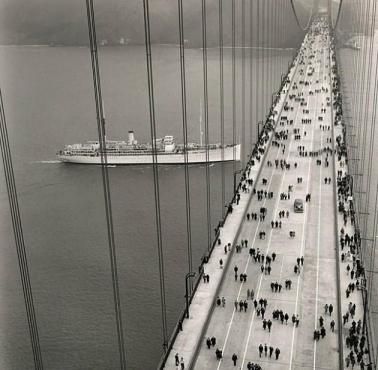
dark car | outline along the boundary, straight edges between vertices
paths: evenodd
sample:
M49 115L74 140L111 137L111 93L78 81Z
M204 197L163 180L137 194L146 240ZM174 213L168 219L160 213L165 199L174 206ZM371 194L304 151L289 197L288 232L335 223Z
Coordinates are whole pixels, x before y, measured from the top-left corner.
M295 199L294 204L294 212L297 213L303 213L304 209L303 202L303 200L299 199Z

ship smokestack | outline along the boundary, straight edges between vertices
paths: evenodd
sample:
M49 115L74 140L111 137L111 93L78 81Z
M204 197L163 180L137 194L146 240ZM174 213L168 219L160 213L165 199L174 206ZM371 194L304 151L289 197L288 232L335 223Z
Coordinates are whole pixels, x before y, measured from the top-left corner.
M128 144L130 145L134 145L136 141L135 140L135 136L133 131L129 131L128 134Z

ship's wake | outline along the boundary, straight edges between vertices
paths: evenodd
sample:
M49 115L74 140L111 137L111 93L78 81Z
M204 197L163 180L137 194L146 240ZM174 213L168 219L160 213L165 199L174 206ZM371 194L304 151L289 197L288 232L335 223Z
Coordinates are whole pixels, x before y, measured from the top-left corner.
M34 161L31 163L36 163L49 164L53 164L62 163L61 161L57 160L42 160L40 161Z

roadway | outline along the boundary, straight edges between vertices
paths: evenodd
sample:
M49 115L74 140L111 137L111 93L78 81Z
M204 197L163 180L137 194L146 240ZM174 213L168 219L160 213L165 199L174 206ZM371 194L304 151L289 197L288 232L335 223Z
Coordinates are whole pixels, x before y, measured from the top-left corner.
M328 153L324 152L318 156L310 156L310 151L318 151L331 146L332 131L327 128L332 125L331 108L326 105L331 95L330 81L329 38L323 34L310 33L302 47L300 61L288 92L287 110L283 110L276 129L276 134L288 130L287 138L275 140L278 145L270 145L256 189L274 193L274 197L259 200L254 195L247 211L259 213L260 207L266 207L268 211L264 221L243 221L239 241L248 239L248 248L242 248L240 253L233 253L218 295L226 300L225 307L215 305L193 368L198 369L229 369L234 368L231 358L234 353L238 356L237 368L246 369L248 362L258 364L264 369L338 369L337 302L335 220L332 154L328 156L329 166L325 166ZM235 301L247 300L247 289L255 291L255 299L266 298L268 303L264 317L273 321L271 332L263 329L261 317L253 307L253 301L249 299L247 312L241 312L233 306ZM270 275L261 272L261 263L255 262L249 253L249 248L258 249L266 256L275 252L277 256L271 266L272 270ZM263 354L260 359L258 348L260 344L279 348L281 352L278 360ZM317 341L313 341L313 332L319 325L318 317L322 315L325 319L326 337ZM288 325L272 318L272 312L277 309L289 314ZM294 213L293 204L295 198L303 199L304 213ZM238 266L238 273L247 273L247 282L234 281L234 266ZM304 256L304 264L299 275L293 272L298 258ZM334 308L332 317L324 315L324 304L332 304ZM280 293L272 292L271 283L276 281L284 286ZM289 170L274 166L276 160L285 160L290 166ZM217 344L209 350L206 345L206 338L215 336ZM281 199L280 193L288 193L289 184L293 186L288 200ZM215 348L223 349L223 358L219 361L215 355ZM281 228L271 228L271 220L283 222ZM298 328L291 323L292 314L299 316ZM336 332L331 332L329 324L332 319L336 322ZM289 217L279 218L279 211L289 211ZM291 289L285 289L285 283L288 279L292 281ZM303 146L307 156L301 155L298 146ZM331 178L331 184L324 184L324 177ZM305 196L311 193L311 202L305 202ZM263 230L267 234L263 240L258 237ZM295 239L289 236L289 231L295 231ZM297 182L297 177L302 177L302 183ZM262 185L262 178L267 180L266 185ZM312 121L303 124L303 119ZM321 159L321 165L316 164ZM267 166L270 161L273 166Z

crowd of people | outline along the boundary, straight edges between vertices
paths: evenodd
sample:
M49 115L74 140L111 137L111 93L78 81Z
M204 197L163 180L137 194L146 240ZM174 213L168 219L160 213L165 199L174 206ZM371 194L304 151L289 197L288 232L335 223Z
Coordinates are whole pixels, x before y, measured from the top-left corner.
M343 337L345 344L344 354L346 353L344 361L345 366L353 368L356 364L362 369L372 370L373 366L370 355L369 349L367 343L366 328L361 319L355 320L356 313L362 318L362 297L358 291L366 286L365 270L362 262L360 258L361 237L356 226L355 210L353 199L352 177L348 174L348 157L346 141L346 128L343 121L342 102L342 97L340 91L340 81L338 75L335 53L335 49L332 49L333 84L332 88L335 116L335 126L341 125L341 134L337 135L336 140L337 170L337 201L338 211L342 218L341 226L339 232L340 257L342 269L348 278L345 282L345 299L342 308L342 323L346 330L346 334ZM352 297L359 302L360 312L357 312L357 305L353 302Z
M294 127L296 121L272 109L240 181L234 203L239 204L240 198L239 192L252 193L263 206L257 211L247 211L246 216L247 222L256 221L263 224L268 213L265 203L278 195L280 201L290 200L290 194L294 192L295 186L290 184L287 190L276 194L270 190L270 181L266 178L261 179L262 188L256 189L257 184L249 177L251 168L260 160L272 135L271 145L279 150L275 161L267 160L266 165L277 170L287 171L298 168L298 162L290 163L285 153L289 139L299 140L307 136L307 131L314 126L321 130L326 144L317 149L309 148L305 144L297 145L298 157L316 158L316 165L328 168L336 155L340 169L337 172L337 199L338 211L342 214L344 225L340 230L339 243L341 247L340 259L350 280L345 291L346 299L357 292L360 286L365 285L363 265L359 258L360 237L353 227L355 222L353 206L350 202L351 188L351 180L346 171L347 153L345 142L345 127L342 135L338 136L334 143L332 126L323 123L323 115L330 111L329 107L333 103L336 114L334 125L342 124L342 111L334 52L332 48L332 101L329 97L323 102L316 120L311 118L303 93L296 82L286 78L282 91L286 93L291 85L293 91L283 107L283 112L293 112L296 103L303 108L300 123L308 128L302 132L298 127ZM255 293L254 288L248 287L246 297L234 299L234 312L247 313L249 308L260 321L264 332L271 333L275 322L291 326L293 331L300 325L300 319L297 311L290 314L266 298L259 296L260 292ZM343 326L348 326L348 333L345 337L345 344L349 351L345 359L345 365L353 367L357 364L363 369L372 369L366 339L361 320L353 320L356 313L356 304L351 301L342 317ZM308 36L296 60L297 68L301 77L307 72L307 76L313 76L319 69L319 76L315 83L320 85L321 59L317 58L309 45L314 43L316 37L319 33L319 25ZM248 261L259 265L261 273L269 279L277 256L277 252L264 253L257 247L248 244L248 240L244 239L234 247L237 253L241 253L244 249L248 250ZM337 319L333 317L335 310L333 303L325 302L324 307L324 314L317 318L313 336L314 342L326 338L328 329L331 334L337 329ZM276 215L270 214L270 233L283 228L290 218L290 212L286 209L280 209ZM270 339L268 343L260 343L257 348L258 357L279 360L281 348L270 345ZM285 277L285 291L281 279L273 278L270 283L271 292L278 294L292 289L292 280ZM207 348L214 351L216 359L223 360L223 351L221 346L216 347L217 339L213 336L205 339ZM234 265L234 283L247 284L247 273L239 273L239 267ZM298 256L292 270L295 276L299 276L304 268L304 256ZM226 298L218 295L215 303L220 309L226 307ZM246 365L247 370L258 370L262 368L259 363L249 361ZM323 86L310 91L312 95L328 92L328 88ZM265 240L267 232L260 228L257 234L260 240ZM330 37L327 30L322 38L323 45L328 45ZM234 367L238 362L238 354L236 350L231 357ZM323 178L324 184L331 185L333 180L328 176ZM233 250L229 242L224 248L225 255ZM298 85L309 86L309 82L302 78ZM305 195L305 202L311 202L311 192ZM300 185L304 182L302 176L297 176L297 184ZM295 238L295 230L290 230L290 237ZM219 267L223 268L223 258L219 262ZM176 366L181 364L177 354ZM306 65L311 67L306 71ZM313 66L317 62L317 69ZM326 75L322 81L326 80Z

